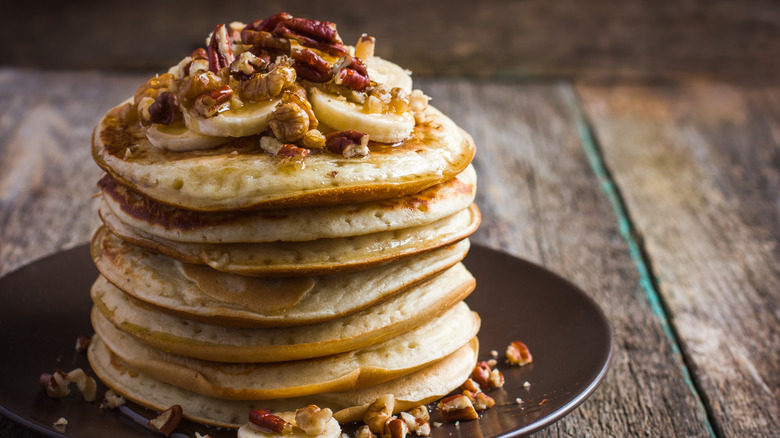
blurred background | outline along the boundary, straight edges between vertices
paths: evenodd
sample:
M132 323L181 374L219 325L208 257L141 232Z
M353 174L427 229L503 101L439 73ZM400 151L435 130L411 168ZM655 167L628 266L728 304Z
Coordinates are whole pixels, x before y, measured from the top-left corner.
M780 2L768 0L692 0L670 1L638 0L530 0L432 1L407 0L306 2L270 0L249 2L136 0L112 3L100 0L5 2L0 20L0 33L3 46L0 64L57 70L62 69L160 70L169 67L194 48L202 45L205 37L217 23L262 18L283 10L293 15L336 22L346 44L353 44L362 33L369 30L378 40L377 53L411 69L417 75L449 75L503 78L573 77L596 79L661 79L670 77L707 75L722 79L772 81L780 71Z

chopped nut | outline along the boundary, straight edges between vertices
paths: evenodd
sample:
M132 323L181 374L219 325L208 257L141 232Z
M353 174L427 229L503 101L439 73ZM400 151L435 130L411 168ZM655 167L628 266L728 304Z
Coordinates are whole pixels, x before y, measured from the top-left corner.
M465 421L477 419L478 417L477 413L469 398L462 394L458 394L443 399L437 404L437 409L444 419L450 422Z
M479 384L473 380L474 379L469 378L461 385L461 389L470 391L474 393L482 391L482 390Z
M313 149L321 149L325 147L326 141L326 137L322 133L322 132L316 129L310 129L306 133L301 141L306 148Z
M304 408L296 410L295 417L295 421L297 426L309 435L314 436L321 434L325 429L328 423L333 417L332 410L328 408L322 409L314 405L310 405Z
M489 380L490 388L499 388L504 386L505 379L502 373L497 369L493 369L490 373Z
M515 399L516 404L522 404L523 402L523 400L522 399L518 397L518 398Z
M333 76L333 72L328 62L311 50L305 49L292 52L291 56L294 61L292 65L299 77L314 83L324 83L329 81Z
M232 63L235 58L231 48L231 45L227 29L224 24L218 24L212 34L207 49L209 65L209 70L216 73L222 69L227 67Z
M293 142L302 139L305 134L309 129L309 118L307 112L295 103L282 103L276 107L269 119L269 125L275 136L280 142Z
M71 371L66 375L69 382L76 382L77 387L84 397L86 401L94 401L96 398L96 394L97 388L95 379L87 376L81 368L78 368Z
M393 394L387 394L380 397L368 407L366 413L364 414L363 421L370 429L374 433L379 434L383 432L385 423L392 415L394 410L395 400Z
M68 423L67 419L63 418L65 417L61 417L53 423L53 427L60 432L64 432Z
M518 341L514 341L507 347L506 354L507 360L511 365L522 366L532 363L533 359L531 354L527 346L522 342Z
M417 419L421 420L426 422L430 420L430 415L428 409L425 405L419 405L409 410L408 412Z
M427 422L421 423L415 433L419 436L426 436L424 437L430 436L431 432L431 427L430 423Z
M526 381L524 381L522 386L526 389L530 388L531 385L530 382Z
M249 414L249 425L255 429L265 433L291 433L293 425L282 418L270 412L270 409L252 409Z
M177 94L167 91L160 94L156 100L148 107L149 120L153 123L157 123L167 125L171 125L183 119L182 113L179 108L179 103Z
M487 362L490 367L495 367L497 364L497 360L495 359L489 359Z
M146 97L151 98L153 102L163 91L177 91L178 86L178 82L175 76L169 73L166 73L161 75L157 75L149 79L146 83L139 87L134 95L134 104L138 105L142 98Z
M355 56L359 58L364 60L370 57L374 56L376 38L363 34L359 39L355 47Z
M225 85L221 77L210 71L205 70L193 73L182 81L177 93L180 101L185 108L190 108L195 102L197 98L205 93L211 92Z
M274 34L294 39L302 46L318 49L333 56L340 56L346 53L343 43L336 30L335 24L325 21L312 20L300 18L292 18L279 21L273 31Z
M353 90L359 91L363 91L370 85L370 81L366 67L359 58L353 57L347 54L334 63L333 68L333 76L335 84L345 86Z
M210 434L202 435L198 432L195 432L195 438L211 438Z
M274 98L280 95L282 91L294 84L296 79L296 73L294 69L285 65L278 65L267 73L257 73L250 76L246 79L240 80L238 87L238 93L241 98L250 101L262 101Z
M490 356L493 358L497 358L498 356L498 351L496 350L491 350L490 352Z
M71 393L68 385L67 374L60 370L55 370L54 374L44 373L39 377L39 384L46 392L49 397L58 398L64 397Z
M482 362L478 362L472 372L471 378L482 388L489 388L489 381L491 369L488 363L484 361L480 361Z
M85 351L88 347L91 341L91 337L85 336L79 336L76 341L75 348L76 352L81 352Z
M278 156L293 157L297 157L301 158L305 157L310 153L309 149L303 148L298 147L292 144L287 143L282 145L282 146L277 153Z
M350 158L369 155L368 145L369 135L356 131L349 130L347 131L338 131L331 133L326 136L326 148L331 152L342 155L346 158Z
M173 405L148 422L149 428L159 432L166 436L170 436L179 424L182 419L183 413L182 409L180 405Z
M473 393L467 390L462 393L471 401L473 406L476 411L482 411L491 407L495 405L495 400L483 392Z
M275 138L270 136L262 136L259 141L260 147L267 153L276 156L281 149L284 144Z
M100 407L102 409L114 409L125 404L125 399L117 394L113 391L109 389L105 392L103 401L101 402Z
M418 89L412 91L409 97L410 107L413 113L417 124L423 124L426 120L425 111L428 105L428 102L431 98Z
M200 95L195 100L193 107L199 114L206 118L214 116L220 112L229 108L234 93L232 89L229 85L222 85L222 86L211 91Z
M253 75L264 71L268 65L268 62L264 59L256 56L250 52L243 52L230 64L229 71L233 77L239 80L244 80L249 78Z
M382 438L405 438L409 433L409 428L407 424L404 420L395 418L387 421L384 426L382 434Z
M370 428L366 425L364 425L357 429L354 438L376 438L375 434L371 432Z

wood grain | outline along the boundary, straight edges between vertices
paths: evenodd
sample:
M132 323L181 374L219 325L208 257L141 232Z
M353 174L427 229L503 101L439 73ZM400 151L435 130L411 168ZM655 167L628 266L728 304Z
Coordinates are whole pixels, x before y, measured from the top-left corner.
M378 37L377 51L420 75L462 75L516 78L539 77L652 78L697 74L743 80L775 81L780 71L780 3L769 0L690 0L683 2L660 2L649 0L593 0L586 2L571 0L480 1L478 5L466 0L424 2L408 0L313 2L301 0L272 0L261 2L221 2L218 6L207 0L104 2L81 0L63 1L43 0L35 2L11 2L0 15L0 41L5 41L2 64L49 69L95 68L108 69L168 68L202 43L215 24L237 20L249 22L284 10L299 16L336 22L345 41L351 44L365 31Z
M716 82L694 81L660 86L602 86L582 85L577 87L593 125L606 162L625 199L634 227L641 237L661 297L710 412L717 436L776 436L780 423L777 400L780 394L780 269L777 262L780 252L780 89L740 87Z

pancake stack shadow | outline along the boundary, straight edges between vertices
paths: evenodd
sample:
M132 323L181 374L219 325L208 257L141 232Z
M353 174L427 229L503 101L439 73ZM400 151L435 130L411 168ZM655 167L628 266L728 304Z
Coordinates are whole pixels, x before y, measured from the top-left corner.
M180 188L207 184L176 176L184 165L211 165L218 160L247 181L246 167L229 160L281 160L231 143L202 153L157 152L144 141L142 130L122 125L117 108L108 113L96 130L93 152L99 165L108 173L100 180L102 225L92 239L92 256L101 274L92 287L94 339L88 353L93 370L107 386L132 401L159 411L178 403L187 418L210 425L236 427L246 423L250 409L293 410L311 404L331 408L338 422L360 421L368 405L384 394L393 393L396 413L435 400L462 385L476 364L479 318L463 301L475 288L475 280L460 262L469 250L468 236L475 231L481 218L475 205L476 175L469 163L474 151L470 138L432 107L428 125L415 127L415 139L434 137L429 147L437 149L437 138L459 154L449 154L436 171L421 170L419 176L398 167L401 154L421 155L410 148L379 148L364 160L311 156L280 171L295 181L295 172L318 172L323 187L272 202L227 206L229 201L200 198L196 186L189 195ZM339 192L339 177L363 166L389 166L387 173L400 182L396 191L366 178ZM156 167L158 185L142 183L142 171L169 162L171 168ZM165 187L167 178L174 182L177 191Z

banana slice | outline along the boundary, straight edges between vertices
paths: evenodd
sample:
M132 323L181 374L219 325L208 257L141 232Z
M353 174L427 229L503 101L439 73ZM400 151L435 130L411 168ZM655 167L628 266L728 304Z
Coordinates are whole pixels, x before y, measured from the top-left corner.
M268 117L273 111L280 99L274 99L266 102L246 104L237 110L225 111L207 119L192 110L183 112L186 125L191 130L203 135L219 137L243 137L261 133L268 127Z
M384 84L390 88L399 87L408 92L412 92L412 79L408 70L404 69L396 64L376 56L372 56L367 58L363 61L367 68L370 79L380 84Z
M406 140L411 134L415 125L415 120L412 112L407 111L400 115L395 113L383 114L370 114L363 112L362 107L337 96L320 90L316 88L312 88L309 93L309 98L316 116L321 123L337 130L356 130L368 134L371 140L386 143L395 143Z
M146 131L146 135L151 144L158 148L176 151L188 151L210 149L225 143L231 139L227 137L218 137L203 135L189 129L183 124L179 124L172 126L168 126L160 124L152 124Z

